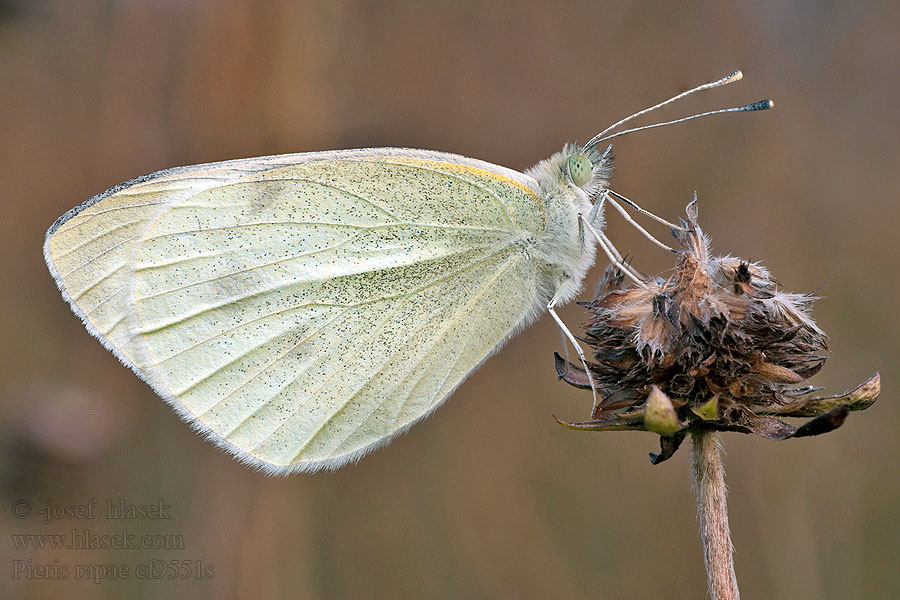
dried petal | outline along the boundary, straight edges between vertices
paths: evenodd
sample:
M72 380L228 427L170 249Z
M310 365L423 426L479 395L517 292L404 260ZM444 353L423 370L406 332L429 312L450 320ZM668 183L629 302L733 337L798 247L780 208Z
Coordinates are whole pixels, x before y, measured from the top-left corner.
M873 404L880 395L881 387L880 375L877 371L873 376L852 390L842 394L832 396L808 398L789 404L776 407L758 409L759 412L792 417L811 417L826 413L838 407L845 406L850 410L864 410Z
M754 366L754 372L775 383L795 384L804 381L804 378L786 367L766 362L761 362Z
M809 421L803 425L794 433L793 437L802 437L818 435L829 432L841 426L849 415L850 409L846 404L835 408L830 411L815 418Z
M720 429L745 433L753 433L772 440L782 440L792 437L797 430L795 426L769 416L758 415L747 409L742 408L729 419L726 424L720 424Z
M573 386L585 389L590 389L590 381L585 370L566 360L554 351L555 363L558 379L562 379Z
M644 430L643 421L643 415L633 415L629 418L621 417L614 417L607 419L599 419L581 422L568 422L560 419L557 415L553 414L554 419L561 425L570 429L582 430L605 431L640 430Z
M677 433L667 436L660 436L660 445L661 449L660 453L649 453L651 464L655 465L671 458L678 449L686 436L684 433Z

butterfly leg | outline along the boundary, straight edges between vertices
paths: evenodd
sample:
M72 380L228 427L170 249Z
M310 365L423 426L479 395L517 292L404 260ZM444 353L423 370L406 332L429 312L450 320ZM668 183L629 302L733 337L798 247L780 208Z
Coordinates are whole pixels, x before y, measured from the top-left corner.
M585 217L581 214L580 219L584 226L594 236L598 243L607 255L611 263L615 266L625 275L634 281L640 287L644 289L649 289L634 269L623 262L620 255L605 235L597 231Z
M658 240L638 223L634 221L621 205L612 198L612 194L624 198L612 191L608 198L609 204L615 208L620 213L624 219L652 242L663 249L676 253L674 249ZM685 231L684 228L670 223L643 209L642 209L629 200L627 203L642 213L650 216L660 222L678 230Z
M630 265L626 264L623 256L604 233L602 233L603 228L602 213L603 206L607 198L608 190L604 190L601 196L593 205L587 216L587 220L594 228L597 234L601 236L606 246L617 262L623 265L630 271L633 276L640 278L640 274ZM583 224L579 221L580 232L583 236Z
M613 196L623 203L628 205L638 212L653 219L669 228L684 232L690 232L691 229L668 221L641 207L631 200L619 193L612 190L604 190L611 196ZM614 204L618 211L631 223L637 225L623 212L623 208L610 197L609 199L611 204Z
M608 196L608 190L603 190L602 194L597 200L593 202L591 209L588 214L587 221L593 225L596 229L601 230L604 228L603 214L604 214L603 208ZM621 259L621 255L618 255Z
M595 384L592 377L583 351L575 337L563 322L555 310L558 301L558 297L556 294L550 301L547 306L547 310L555 322L561 333L572 345L575 349L584 368L591 388L593 401L591 414L593 414L599 404L598 395ZM564 355L568 355L564 344Z

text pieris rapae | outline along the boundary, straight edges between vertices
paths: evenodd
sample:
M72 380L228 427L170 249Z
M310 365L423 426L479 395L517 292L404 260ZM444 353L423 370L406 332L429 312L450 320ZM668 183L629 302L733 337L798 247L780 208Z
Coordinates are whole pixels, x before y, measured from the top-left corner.
M47 233L43 254L65 298L92 334L172 405L186 421L241 460L273 474L340 466L385 443L440 405L464 379L511 336L549 308L564 303L576 296L599 243L615 262L620 256L602 234L602 199L614 203L605 188L613 160L600 135L584 147L571 145L523 173L471 158L423 150L381 148L272 156L169 169L133 179L98 195L60 217ZM703 89L738 79L738 74L695 89Z

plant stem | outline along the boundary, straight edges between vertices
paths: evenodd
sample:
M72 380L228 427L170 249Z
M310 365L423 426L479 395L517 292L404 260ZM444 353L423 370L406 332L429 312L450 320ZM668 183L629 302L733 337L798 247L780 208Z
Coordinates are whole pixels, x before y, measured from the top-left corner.
M692 471L697 500L699 523L709 590L709 595L712 600L739 600L739 594L732 557L733 548L729 528L726 501L726 488L724 478L724 469L717 432L710 430L701 430L692 433Z

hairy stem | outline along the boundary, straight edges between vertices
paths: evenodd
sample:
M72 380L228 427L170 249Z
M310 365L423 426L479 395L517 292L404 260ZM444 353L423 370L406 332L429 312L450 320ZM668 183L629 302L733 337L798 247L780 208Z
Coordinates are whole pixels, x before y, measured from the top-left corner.
M692 471L697 500L699 522L709 589L709 595L712 600L739 600L739 594L732 557L733 548L729 528L726 501L726 488L724 478L724 470L719 443L718 434L710 430L691 433L692 441Z

